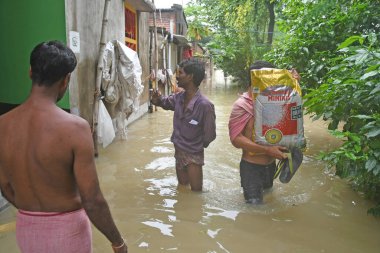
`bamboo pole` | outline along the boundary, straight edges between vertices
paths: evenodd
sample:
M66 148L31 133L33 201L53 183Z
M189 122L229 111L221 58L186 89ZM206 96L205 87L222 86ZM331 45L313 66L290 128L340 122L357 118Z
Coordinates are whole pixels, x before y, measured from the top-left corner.
M154 63L155 73L155 80L153 88L157 88L157 81L158 63L158 50L157 33L157 29L156 18L157 20L156 13L156 9L153 14L153 18L154 34L154 45L155 59ZM154 0L152 0L153 5L154 4Z
M152 45L153 35L152 31L149 30L149 72L151 75L152 71ZM148 109L149 113L153 113L153 104L151 102L151 98L153 90L152 81L152 79L150 75L149 82L149 105Z
M156 9L155 9L153 14L153 18L154 34L154 44L155 60L154 64L155 72L155 80L153 83L153 89L158 89L157 75L158 69L158 56L157 33L156 16ZM155 111L157 111L157 107L155 105ZM152 0L153 5L155 4L154 1L155 0Z
M100 92L102 72L103 68L102 63L102 57L104 49L106 44L105 37L105 33L108 22L108 13L109 5L111 0L105 0L103 15L102 25L100 37L100 42L98 59L96 73L96 80L94 96L93 119L92 129L93 133L93 138L95 153L96 158L98 155L98 149L97 144L98 140L97 135L98 117L99 111L99 101L101 98L101 92Z

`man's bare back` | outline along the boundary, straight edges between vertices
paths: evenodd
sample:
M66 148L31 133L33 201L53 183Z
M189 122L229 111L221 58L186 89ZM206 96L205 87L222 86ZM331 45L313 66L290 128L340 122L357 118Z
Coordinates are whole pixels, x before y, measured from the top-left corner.
M70 114L59 108L56 104L64 95L67 89L71 74L76 65L76 58L73 52L59 41L42 42L34 48L31 54L30 61L31 66L29 75L32 80L32 88L28 99L18 107L0 117L0 131L2 138L0 144L0 188L4 197L19 210L16 219L16 236L20 249L29 252L58 252L57 247L62 252L91 252L91 228L89 220L105 235L110 242L114 252L127 252L127 246L113 220L107 203L100 189L94 158L94 147L90 128L88 123L84 119ZM44 224L49 223L48 217L58 214L76 218L72 223L82 225L80 233L76 227L65 226L65 223L58 225L45 236ZM36 213L43 213L42 218L37 221L33 220ZM62 239L56 239L63 234L73 236L66 236ZM30 235L35 235L32 241Z
M76 210L82 207L74 176L74 150L77 146L86 143L91 151L91 138L88 123L82 119L66 112L51 103L43 103L35 104L31 100L7 114L0 117L0 131L4 137L0 145L0 151L1 171L8 180L14 193L14 205L23 210L49 212L58 211L62 212ZM89 157L93 154L88 152Z

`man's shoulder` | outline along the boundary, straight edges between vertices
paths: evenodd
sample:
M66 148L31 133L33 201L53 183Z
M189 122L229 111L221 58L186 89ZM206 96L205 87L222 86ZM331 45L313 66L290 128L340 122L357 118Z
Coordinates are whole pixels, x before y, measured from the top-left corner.
M233 105L239 105L244 104L253 105L253 103L252 99L248 97L244 94L243 95L239 95L239 96L235 101Z
M242 102L243 100L244 102L244 97L243 99L240 95L233 103L233 107L239 106Z
M71 148L75 145L81 145L87 142L91 135L91 129L89 123L84 119L78 116L65 112L64 112L59 120L56 118L49 123L51 127L55 129L55 138L62 138L64 135L66 147Z
M65 125L73 127L73 128L84 129L89 127L89 123L83 118L79 116L69 113L65 111L61 111L62 115L61 119Z
M201 93L199 93L199 97L198 102L199 103L207 105L213 105L212 101L205 95Z
M16 107L5 113L1 115L0 116L0 128L3 127L5 127L19 118L18 108Z
M210 111L214 111L215 109L214 110L214 105L206 96L202 96L201 98L197 100L198 106L199 106L204 109L209 108Z
M20 107L21 106L14 106L14 107L6 111L1 114L0 115L0 120L3 120L10 117L16 113L14 112L17 112Z

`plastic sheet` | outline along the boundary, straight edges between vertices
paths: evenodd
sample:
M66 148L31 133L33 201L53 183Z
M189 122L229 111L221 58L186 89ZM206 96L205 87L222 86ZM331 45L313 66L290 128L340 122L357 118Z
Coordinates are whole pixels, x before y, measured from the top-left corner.
M112 143L112 142L115 137L115 131L114 129L112 120L103 102L100 99L99 104L99 114L97 134L98 134L98 142L102 144L103 148L107 147L108 145Z
M114 40L107 43L103 53L102 62L103 67L102 76L102 86L101 86L104 96L105 105L108 110L110 115L114 122L118 122L115 125L117 139L126 139L127 134L126 127L126 120L132 113L137 111L139 107L139 98L143 91L142 79L141 81L142 70L138 56L136 52L126 46L121 41Z

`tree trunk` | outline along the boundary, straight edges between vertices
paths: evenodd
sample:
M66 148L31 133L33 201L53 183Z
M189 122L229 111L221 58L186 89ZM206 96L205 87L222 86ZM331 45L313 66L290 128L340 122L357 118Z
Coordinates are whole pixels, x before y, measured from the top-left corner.
M268 33L267 43L270 47L272 45L273 39L274 30L275 22L274 2L275 1L267 0L266 2L266 4L269 12L269 16Z

